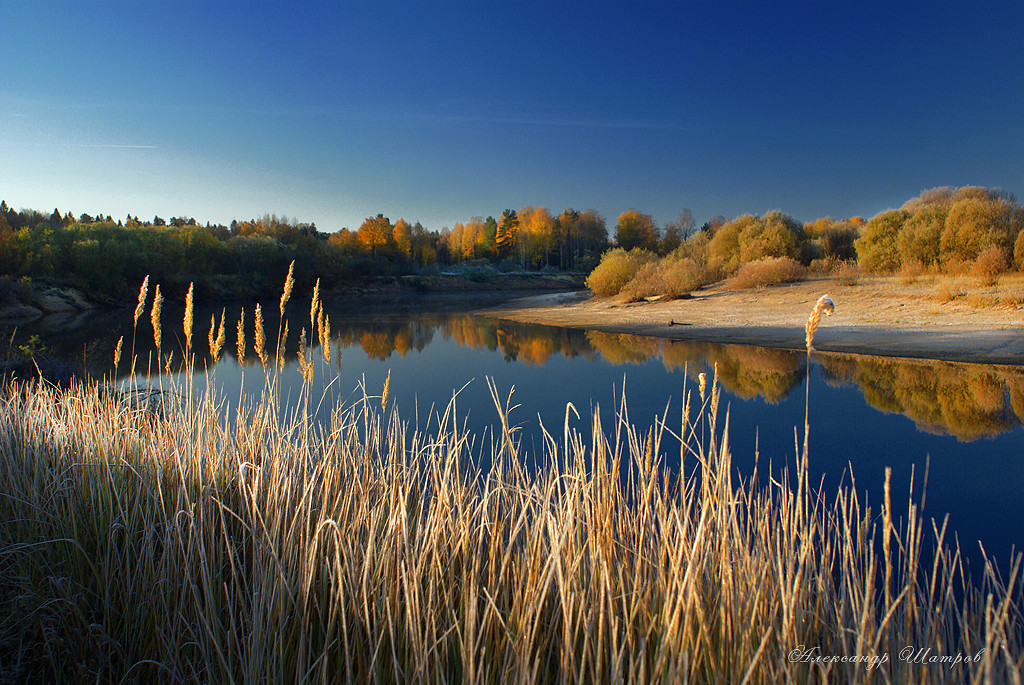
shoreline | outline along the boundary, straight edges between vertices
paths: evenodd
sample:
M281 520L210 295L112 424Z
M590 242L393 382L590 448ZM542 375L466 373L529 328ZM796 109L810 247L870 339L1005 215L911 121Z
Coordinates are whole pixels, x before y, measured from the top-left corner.
M814 338L814 351L1024 366L1024 305L1013 304L1015 295L972 286L967 280L941 279L903 285L894 277L863 277L853 286L839 284L834 278L820 278L758 290L729 291L720 284L697 291L688 299L631 303L591 296L588 291L533 295L516 299L475 313L521 322L662 338L671 340L740 344L801 351L806 349L804 325L818 297L827 293L836 303L835 315L823 318ZM945 302L934 292L950 285L965 292ZM1000 286L1001 291L1019 292L1024 282L1015 279Z

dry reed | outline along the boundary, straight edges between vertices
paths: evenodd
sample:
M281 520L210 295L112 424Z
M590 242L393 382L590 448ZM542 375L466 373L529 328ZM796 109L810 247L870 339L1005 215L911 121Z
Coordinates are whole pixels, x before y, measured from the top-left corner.
M317 321L317 315L321 308L319 292L320 288L320 279L318 278L315 283L311 301L310 316L311 327L310 330L312 339L312 332L318 330Z
M809 354L813 349L813 341L814 335L820 323L821 317L823 313L827 316L831 316L834 311L835 307L834 303L828 295L823 295L816 303L808 320L805 327L806 337L806 347Z
M266 369L269 361L266 351L266 339L262 313L260 304L257 304L255 310L254 350L260 362L262 368Z
M289 330L288 322L285 320L279 339L278 349L276 355L277 367L279 372L283 371L286 361L285 352L286 354L287 341Z
M157 350L157 357L161 357L162 339L161 323L160 321L163 298L161 293L159 284L155 286L154 298L151 311L151 324L153 329L154 343Z
M215 316L211 314L211 326L209 334L210 354L212 360L215 364L219 359L221 351L226 342L226 333L225 329L226 309L222 309L219 325L216 324ZM216 338L214 335L214 330L216 326Z
M304 327L300 331L298 354L298 361L299 369L305 383L312 383L313 378L314 366L312 358L312 350L310 349L307 355L306 331Z
M192 344L194 305L193 296L194 283L190 282L185 301L185 309L183 323L183 327L186 344L186 354L190 353Z
M244 320L244 307L240 309L240 314L236 328L236 353L240 365L244 366L246 351Z
M548 466L531 472L518 460L525 452L510 430L498 435L487 474L474 471L472 436L461 431L448 408L431 434L410 433L407 423L366 403L336 408L330 426L303 432L265 400L226 421L216 396L198 393L194 401L166 402L158 414L128 410L123 401L80 386L65 390L37 384L9 387L0 409L0 468L0 574L0 680L363 682L1013 682L1024 662L1019 556L1003 576L986 560L979 585L964 570L964 556L944 524L927 525L912 505L897 519L887 497L880 520L849 487L831 494L809 489L806 474L778 476L774 484L733 480L727 429L716 424L718 395L712 386L707 407L686 418L677 437L701 471L681 478L667 466L671 434L662 420L644 432L630 428L626 406L619 408L615 432L607 433L597 412L582 435L566 423L561 439L545 436ZM907 645L951 660L939 663L898 657ZM707 443L693 435L698 422L711 431Z
M114 355L114 359L113 363L115 376L120 361L124 336L121 336L118 340L115 349Z
M286 277L282 295L280 299L279 309L281 318L283 319L286 305L290 298L294 285L294 259L290 264Z
M142 410L131 399L81 386L9 383L0 403L0 602L0 681L371 682L699 682L764 684L782 682L1018 682L1024 662L1024 617L1020 554L1001 570L983 554L980 580L965 572L965 556L944 522L927 524L912 500L904 517L894 516L887 470L881 521L849 485L830 493L810 487L806 459L766 483L735 479L727 426L720 425L717 368L708 391L704 373L699 377L700 408L686 407L677 433L660 417L644 432L632 427L625 402L616 410L614 431L606 431L596 408L587 432L571 427L569 407L560 437L542 432L544 467L528 469L505 402L490 385L502 429L482 454L454 416L454 403L427 421L431 432L412 431L394 410L388 413L389 371L378 408L369 401L334 408L329 423L313 423L308 401L295 413L282 412L273 393L226 413L218 395L172 384L156 411ZM903 658L907 646L947 660ZM472 464L483 455L492 465L485 473ZM681 470L683 456L700 468Z
M148 274L144 279L139 292L137 306L134 313L134 321L133 326L137 327L140 319L145 310L145 305L147 298L149 279Z

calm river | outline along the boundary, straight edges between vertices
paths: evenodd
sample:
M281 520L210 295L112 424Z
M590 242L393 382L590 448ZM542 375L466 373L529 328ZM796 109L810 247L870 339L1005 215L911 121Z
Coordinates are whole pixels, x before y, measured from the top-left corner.
M717 367L724 408L728 408L733 461L741 472L750 472L758 449L762 466L795 463L795 427L803 434L806 354L745 346L692 343L521 324L461 313L352 313L349 308L328 306L332 329L332 361L330 367L316 359L316 388L338 375L327 391L329 401L355 401L362 382L370 395L379 395L390 371L390 400L410 425L426 427L431 406L443 408L457 391L457 418L479 437L498 422L485 379L492 378L503 396L514 388L512 421L520 426L524 445L540 446L539 421L560 436L568 402L574 405L582 417L571 424L588 432L591 408L600 407L607 431L612 430L611 410L625 392L630 420L644 429L667 410L669 427L679 429L683 387L696 392L696 374ZM815 353L810 370L810 464L813 480L824 478L827 489L848 481L851 468L858 487L867 491L872 510L878 512L885 466L893 467L893 503L906 502L913 469L917 500L927 464L926 514L939 520L947 513L964 551L975 558L979 539L1005 570L1012 549L1024 547L1024 367L990 366ZM109 372L116 338L126 335L122 377L126 371L131 330L130 311L20 328L19 341L36 332L52 355L81 360L96 375ZM258 395L263 385L262 371L252 352L252 307L245 308L249 350L243 366L234 351L238 307L227 315L225 351L211 376L229 401L236 400L240 381L251 395ZM282 396L296 398L302 385L296 357L298 331L304 324L302 302L291 304L288 359L283 375ZM181 312L167 311L164 317L164 351L177 350L171 367L179 368ZM210 312L197 314L196 353L206 356ZM153 349L147 311L136 337L140 360ZM273 336L278 323L267 316L268 336ZM276 314L277 302L265 304L265 312ZM200 383L207 378L198 362Z

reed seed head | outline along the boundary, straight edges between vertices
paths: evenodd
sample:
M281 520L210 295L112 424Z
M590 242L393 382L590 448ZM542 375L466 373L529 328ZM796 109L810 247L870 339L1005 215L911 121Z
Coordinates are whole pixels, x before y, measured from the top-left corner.
M285 321L280 340L280 344L277 351L277 363L279 371L283 371L285 364L285 353L287 342L286 344L289 330L287 321Z
M390 368L384 383L381 402L382 410L386 410L389 395L390 385Z
M122 335L118 341L115 349L114 356L114 366L115 374L120 361L124 337Z
M194 304L193 299L194 283L190 282L190 285L186 295L185 304L185 310L183 323L183 327L186 340L186 350L190 350L193 330L193 308Z
M236 334L236 349L238 360L240 365L244 365L246 351L246 347L244 327L244 306L240 312L240 316L237 323Z
M706 384L706 373L702 372L698 374L699 392L701 398L702 406L705 400Z
M829 317L834 311L835 305L831 298L827 295L823 295L816 303L806 324L806 347L809 354L813 348L813 337L820 323L822 313Z
M268 362L268 357L266 351L266 340L261 307L258 303L255 309L255 337L254 346L255 352L260 361L261 366L266 369Z
M222 309L222 313L215 341L211 353L214 362L218 361L220 353L226 341L225 325L226 309Z
M157 284L155 290L154 298L151 311L151 322L153 329L155 345L159 356L162 345L162 333L160 320L163 298L161 293L159 284Z
M133 327L137 327L139 320L144 312L146 299L147 299L149 277L147 274L140 288L137 306L134 313L134 322Z
M299 369L304 381L308 383L312 381L313 370L312 353L307 358L306 347L306 331L303 326L300 333L298 355L299 365Z
M315 284L311 302L310 316L311 324L311 331L310 335L312 336L313 329L316 328L317 320L317 314L320 307L320 299L319 295L320 285L320 279L318 278Z
M289 266L285 282L282 296L280 300L280 314L283 319L286 305L291 295L294 284L294 278L293 274L294 270L294 259Z
M324 316L321 308L320 335L320 343L323 356L326 362L329 364L331 363L330 336L330 329L329 316Z

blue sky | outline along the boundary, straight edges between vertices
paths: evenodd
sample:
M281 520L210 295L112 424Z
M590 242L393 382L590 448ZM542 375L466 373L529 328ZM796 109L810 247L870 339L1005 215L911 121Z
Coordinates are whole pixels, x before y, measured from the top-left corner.
M420 221L432 229L526 205L597 210L610 222L630 207L651 214L662 225L689 207L698 220L781 209L799 220L876 214L936 185L987 185L1024 195L1024 6L1018 2L729 2L625 3L249 2L3 0L0 10L0 196L14 207L137 216L189 216L221 223L273 213L315 223L323 230L353 227L377 213Z

